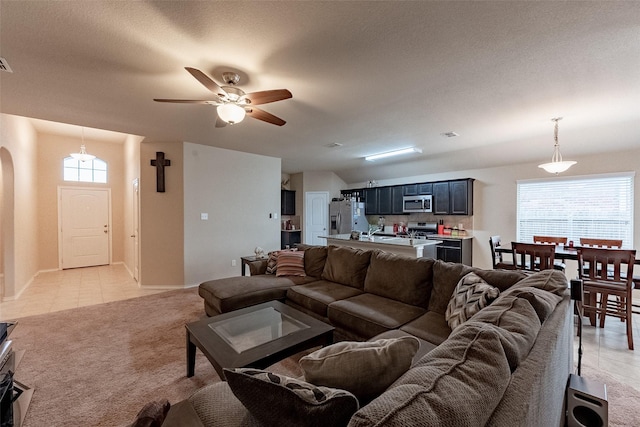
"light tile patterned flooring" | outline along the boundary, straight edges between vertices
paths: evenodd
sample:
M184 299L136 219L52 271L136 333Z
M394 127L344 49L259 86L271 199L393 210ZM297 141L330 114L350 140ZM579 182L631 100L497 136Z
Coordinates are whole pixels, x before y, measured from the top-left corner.
M123 265L116 265L74 269L40 273L17 300L0 302L0 320L6 320L126 299L162 292L161 290L147 290L139 288L137 282L133 280ZM604 329L590 326L587 319L583 324L583 363L587 363L607 372L620 381L640 390L640 315L634 315L634 331L635 351L628 350L624 323L615 318L608 317ZM637 304L640 300L640 290L634 290L634 299ZM576 337L574 349L574 362L577 362L577 345L578 341Z

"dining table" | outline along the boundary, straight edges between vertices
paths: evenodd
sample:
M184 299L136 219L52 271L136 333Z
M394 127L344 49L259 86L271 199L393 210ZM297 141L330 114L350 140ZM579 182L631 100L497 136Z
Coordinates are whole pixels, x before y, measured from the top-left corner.
M555 245L555 258L564 262L564 260L578 260L578 252L579 246ZM634 289L640 289L640 273L636 272L633 277L633 281ZM514 254L511 248L505 246L503 247L499 247L494 250L499 253L507 253ZM632 303L633 313L640 314L640 305ZM636 258L634 264L636 265L640 265L640 258Z

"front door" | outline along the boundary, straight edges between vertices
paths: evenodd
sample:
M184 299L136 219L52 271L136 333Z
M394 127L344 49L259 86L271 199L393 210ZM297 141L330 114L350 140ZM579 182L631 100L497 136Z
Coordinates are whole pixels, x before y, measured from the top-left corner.
M109 264L110 258L110 189L59 188L59 220L60 226L59 230L60 254L60 265L62 269L74 268Z

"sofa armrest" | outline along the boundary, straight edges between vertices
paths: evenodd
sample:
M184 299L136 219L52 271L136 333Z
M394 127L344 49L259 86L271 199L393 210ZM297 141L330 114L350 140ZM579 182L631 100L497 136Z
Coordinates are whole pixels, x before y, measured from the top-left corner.
M266 274L268 259L261 259L259 260L251 261L246 264L249 266L250 275L261 275Z

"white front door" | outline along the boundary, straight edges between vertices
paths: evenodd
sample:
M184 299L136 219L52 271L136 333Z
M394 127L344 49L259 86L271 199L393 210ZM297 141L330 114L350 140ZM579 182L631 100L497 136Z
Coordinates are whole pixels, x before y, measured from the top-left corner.
M139 178L133 179L133 221L132 228L133 232L131 236L133 243L133 276L134 280L139 281L139 206L140 202L139 185Z
M326 245L326 239L320 238L320 236L326 236L329 234L328 227L329 192L305 192L305 225L304 223L305 236L304 243L311 245Z
M110 189L102 189L70 188L59 188L59 237L61 258L60 265L62 269L92 266L109 264L110 258Z

